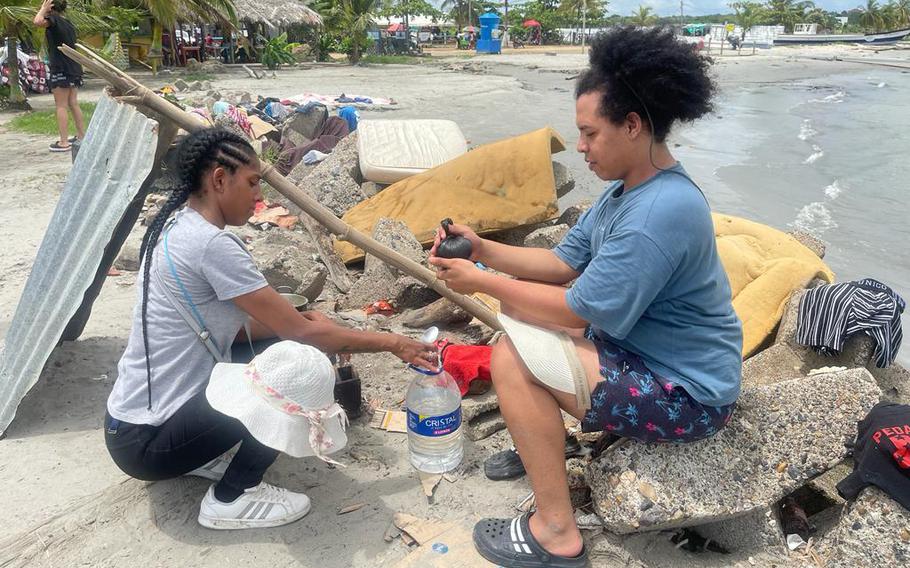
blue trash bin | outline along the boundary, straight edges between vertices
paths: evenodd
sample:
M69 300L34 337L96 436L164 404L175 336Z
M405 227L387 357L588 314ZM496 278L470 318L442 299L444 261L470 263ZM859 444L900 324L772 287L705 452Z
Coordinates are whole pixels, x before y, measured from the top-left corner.
M480 37L476 44L476 53L488 53L497 54L501 53L501 39L492 37L493 30L496 29L500 21L499 15L493 12L487 12L479 17L481 29L480 30Z

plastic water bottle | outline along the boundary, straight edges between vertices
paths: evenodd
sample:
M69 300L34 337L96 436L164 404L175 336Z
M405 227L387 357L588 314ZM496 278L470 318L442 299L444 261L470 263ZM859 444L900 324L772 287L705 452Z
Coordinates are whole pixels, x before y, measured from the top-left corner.
M409 449L411 464L420 471L427 473L442 473L452 470L462 462L463 454L461 399L460 390L451 375L443 370L441 363L437 372L409 365L415 376L409 387L406 398Z

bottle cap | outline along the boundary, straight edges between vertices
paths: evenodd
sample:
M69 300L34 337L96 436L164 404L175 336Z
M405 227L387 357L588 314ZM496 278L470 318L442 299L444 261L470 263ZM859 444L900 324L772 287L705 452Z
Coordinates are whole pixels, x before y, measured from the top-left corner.
M431 326L424 331L420 339L421 342L426 343L435 343L438 337L439 333L439 329L435 326Z

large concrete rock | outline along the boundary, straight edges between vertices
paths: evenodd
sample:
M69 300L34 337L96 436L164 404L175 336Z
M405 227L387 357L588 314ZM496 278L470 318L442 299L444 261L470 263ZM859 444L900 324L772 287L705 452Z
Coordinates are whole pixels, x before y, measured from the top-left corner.
M820 544L822 556L827 558L826 568L889 567L910 566L910 513L877 487L869 487L862 491L855 502L848 504L840 523L830 536Z
M568 225L559 224L538 229L528 235L524 240L524 246L527 247L551 249L558 245L569 229Z
M358 184L365 182L360 169L359 158L359 154L357 148L357 132L353 132L340 140L329 156L316 167L333 167L338 166L345 170L352 179Z
M287 286L295 293L314 299L321 293L327 278L327 270L321 261L312 243L304 234L292 231L277 229L271 229L253 240L248 247L257 265L271 286L276 287Z
M694 530L701 536L719 544L729 551L773 550L786 555L786 544L778 516L772 508L759 508L743 516L698 526Z
M577 223L582 214L593 206L593 202L589 200L584 200L565 209L556 221L557 224L563 224L567 225L571 228Z
M843 350L836 356L824 356L817 353L810 347L800 345L796 340L799 302L807 290L800 290L793 293L781 319L775 343L789 346L793 351L803 362L803 372L818 368L829 366L843 366L848 368L861 367L866 367L871 359L874 349L873 339L864 334L857 334L846 341Z
M507 427L500 413L495 388L491 389L482 395L466 396L462 402L462 422L465 428L464 432L468 439L474 441L486 438Z
M524 246L525 239L531 234L540 229L546 228L553 225L553 221L545 221L543 222L516 227L495 233L487 236L492 240L513 246Z
M373 238L378 242L385 245L413 261L420 264L424 264L428 256L420 243L403 222L388 218L380 218L373 227ZM366 272L381 270L396 277L402 275L399 270L387 264L373 255L366 254L364 268Z
M395 307L400 310L422 307L438 299L439 295L412 277L405 275L395 268L368 254L365 259L365 269L359 280L355 282L342 302L343 307L354 309L378 300L390 300ZM427 256L419 242L402 222L381 217L374 227L373 235L374 239L418 263L424 263Z
M301 183L312 191L320 203L332 211L337 217L341 217L351 208L367 198L360 187L343 167L338 164L323 167L324 163L313 169Z
M288 140L295 146L302 146L307 144L316 139L321 132L328 116L326 107L318 105L310 108L309 112L305 113L301 112L293 112L283 124L281 130L281 136L282 140Z
M811 489L835 505L843 505L845 501L837 491L836 485L845 478L852 472L854 467L852 459L848 458L812 480L806 485Z
M320 203L332 210L336 216L341 217L350 208L367 198L360 185L362 178L356 146L356 133L347 136L340 141L328 158L315 166L308 166L301 162L287 176L293 183L310 191Z
M775 344L744 361L742 372L742 379L743 385L755 386L772 384L798 376L806 374L806 363L788 344Z
M552 163L553 167L555 184L557 196L561 198L570 192L575 186L575 180L570 170L564 164L554 161Z
M884 368L877 368L873 361L868 368L878 383L882 391L882 400L903 404L910 404L910 371L901 365L896 363Z
M810 234L800 231L792 231L787 233L815 253L820 258L824 258L826 250L826 246L824 242Z
M710 439L687 445L629 443L593 462L586 470L595 507L609 530L620 533L704 524L740 516L764 509L844 458L846 451L844 443L855 436L855 425L879 399L880 391L869 373L863 368L790 380L771 385L744 388L730 424Z

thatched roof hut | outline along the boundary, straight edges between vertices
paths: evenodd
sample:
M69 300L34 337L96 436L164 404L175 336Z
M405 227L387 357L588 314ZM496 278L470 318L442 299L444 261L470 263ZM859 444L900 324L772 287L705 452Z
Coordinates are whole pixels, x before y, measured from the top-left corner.
M233 0L238 20L242 22L260 23L270 27L282 27L292 24L300 24L317 25L321 24L322 20L318 13L308 7L301 0Z

